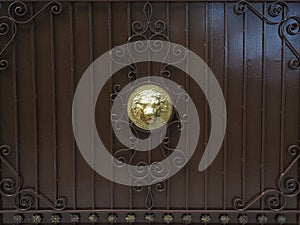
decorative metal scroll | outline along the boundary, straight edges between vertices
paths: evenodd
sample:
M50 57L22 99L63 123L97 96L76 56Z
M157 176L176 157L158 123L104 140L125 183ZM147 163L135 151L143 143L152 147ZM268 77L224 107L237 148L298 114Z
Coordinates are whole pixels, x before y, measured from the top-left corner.
M128 38L128 42L143 40L159 40L170 41L166 33L167 31L167 26L165 22L161 20L153 21L152 12L152 7L151 3L147 1L144 5L143 9L143 13L145 18L145 23L138 20L133 22L131 27L132 31L132 35ZM145 206L149 211L154 205L153 191L162 192L166 190L166 185L165 180L155 185L148 186L146 191L147 191L145 198ZM114 157L129 164L134 163L134 159L136 155L136 151L132 152L129 148L117 150L114 154ZM177 150L170 147L170 138L167 134L160 146L160 150L164 158L167 158L170 153ZM180 130L184 129L185 118L181 118L175 113L173 120L167 125L167 129L174 126L180 133ZM135 63L130 65L130 70L128 74L129 82L134 82L138 77L138 67ZM160 75L170 79L170 72L167 67L168 65L162 63L160 69ZM121 84L115 84L113 88L112 101L116 97L121 89ZM132 129L133 133L138 137L139 130L132 124L128 124ZM134 164L141 165L148 165L152 163L148 161L139 161ZM143 190L143 187L135 186L132 190L139 192ZM182 93L173 93L177 99L182 97ZM119 122L114 124L118 126ZM184 99L187 96L183 96ZM132 137L133 139L136 137Z
M128 38L128 42L139 40L158 40L156 39L165 40L169 40L168 36L166 34L166 29L167 27L165 21L159 20L155 21L152 26L152 7L151 2L147 1L144 6L143 11L146 21L147 22L143 25L144 24L140 21L134 21L132 24L132 30L133 34Z
M263 191L255 196L246 203L240 198L235 198L233 201L234 208L240 211L244 211L251 207L254 204L261 199L264 199L269 210L274 211L279 211L285 208L286 204L286 198L290 197L294 197L298 195L300 191L299 181L295 178L285 178L290 170L298 161L300 157L300 147L297 145L293 145L288 148L288 154L294 157L294 159L289 165L281 174L278 178L277 183L277 188L268 188Z
M272 25L278 25L278 32L280 37L293 54L295 58L289 60L288 65L291 69L300 69L300 53L293 45L289 40L289 36L294 36L300 34L300 17L296 16L291 16L290 14L288 4L283 1L276 1L269 5L267 12L268 16L262 13L251 4L248 1L242 0L235 3L234 11L237 15L241 15L246 13L248 9L254 13L258 17L266 23ZM278 20L274 20L277 16Z
M6 70L9 66L9 61L3 57L3 53L7 50L14 40L17 34L17 29L18 31L17 25L26 24L32 21L47 9L50 8L53 14L59 14L62 10L62 6L60 2L56 1L52 1L43 6L39 11L35 13L31 13L27 5L23 2L19 1L15 1L9 5L7 15L5 16L0 16L0 38L5 36L10 35L10 37L6 44L0 50L0 71Z
M34 206L36 197L40 199L48 205L51 209L56 210L63 210L67 204L67 200L63 197L58 197L54 203L46 197L46 196L32 188L24 188L22 178L13 166L8 162L6 158L12 151L11 147L3 144L0 148L0 160L2 164L6 166L13 175L13 177L5 177L0 180L0 192L1 196L6 197L12 198L13 200L14 207L19 210L24 210L22 211L30 210Z
M153 24L152 22L153 18L152 17L152 6L151 4L148 0L143 7L143 12L145 19L145 23L142 23L144 22L138 20L133 22L131 26L132 34L128 39L128 42L132 42L142 40L160 40L169 41L169 39L166 33L167 31L167 26L165 21L161 20L156 20ZM128 74L129 81L132 81L136 79L138 73L136 64L132 64L128 67L130 67L130 71ZM121 87L117 84L116 84L114 89L115 93L119 92L120 88Z

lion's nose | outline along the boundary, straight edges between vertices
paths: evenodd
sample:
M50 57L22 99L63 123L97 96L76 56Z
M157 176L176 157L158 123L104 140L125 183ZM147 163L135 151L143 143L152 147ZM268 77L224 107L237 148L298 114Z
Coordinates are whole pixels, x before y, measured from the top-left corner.
M143 111L144 111L144 115L149 116L157 114L156 113L156 109L150 106L146 106L148 107L145 107Z

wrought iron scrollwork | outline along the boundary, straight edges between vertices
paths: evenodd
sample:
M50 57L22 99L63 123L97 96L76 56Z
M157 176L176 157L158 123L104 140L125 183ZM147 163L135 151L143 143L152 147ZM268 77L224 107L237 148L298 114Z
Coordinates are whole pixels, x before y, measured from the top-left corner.
M128 42L134 42L136 43L135 47L140 50L144 50L144 48L152 48L158 51L161 47L161 41L169 41L169 37L167 35L167 24L162 20L157 20L155 21L152 15L152 4L148 1L144 4L143 11L145 19L145 23L139 20L133 22L131 27L132 35L128 38ZM165 176L170 172L162 169L160 162L151 162L151 159L135 161L137 152L129 148L118 149L113 155L117 159L120 167L122 163L124 163L137 165L137 171L132 171L132 177L137 178L142 177L150 173L152 177L158 179ZM153 192L163 192L166 188L166 182L161 182L154 185L147 186L137 183L133 188L133 190L139 192L146 189L145 200L145 207L149 210L153 209L154 203ZM169 163L175 166L180 166L186 162L184 155L181 155L179 150L170 146L170 138L167 133L158 149L160 151L163 158L167 158L170 153L177 155L176 160ZM117 112L121 115L116 116L112 115L112 119L113 125L116 130L120 129L124 126L130 126L131 130L134 135L130 141L133 146L135 145L140 131L132 124L122 119L122 115L126 113L126 109L122 112ZM170 123L166 124L167 129L174 128L181 132L185 127L188 117L181 118L175 113L173 119ZM115 84L113 87L113 92L111 95L111 101L122 101L121 105L126 104L124 99L118 97L122 88L120 84ZM134 64L131 64L128 74L129 81L132 85L138 77L138 65ZM175 60L181 60L185 59L185 51L179 47L169 50L173 54ZM159 74L162 77L170 78L171 74L167 64L161 63ZM172 94L176 103L179 101L190 101L180 90L180 86L178 86L178 92ZM122 64L123 54L123 49L119 49L111 54L116 57L112 58L117 64ZM144 46L140 40L158 40L156 45L150 46ZM149 166L150 164L154 170L143 170L144 166ZM144 130L143 134L147 134Z
M280 37L284 40L287 46L295 56L295 58L290 60L289 59L288 66L292 69L299 69L300 67L300 52L299 52L294 48L292 44L288 39L288 35L291 36L296 35L300 33L300 18L295 16L291 16L284 22L280 24L279 29L279 33Z
M288 64L289 68L294 69L300 69L300 53L293 45L288 38L290 36L294 36L300 33L300 18L297 16L291 16L290 13L289 8L286 2L282 1L276 1L269 5L267 12L268 14L267 16L262 13L257 9L253 5L247 1L241 0L236 3L234 8L234 12L238 15L246 14L247 8L254 13L258 17L266 23L272 25L278 25L278 32L280 37L296 58L289 60ZM281 19L275 20L272 19L277 17Z
M62 10L62 4L56 0L49 2L45 5L38 11L32 15L30 12L29 8L26 3L19 1L15 1L10 4L8 8L7 16L0 16L0 37L10 35L10 37L6 44L0 50L0 71L4 71L9 67L9 63L7 59L3 58L3 54L13 42L16 36L17 32L17 24L26 24L32 21L41 14L47 9L49 8L53 14L59 14Z
M154 178L154 181L166 176L170 173L170 168L173 166L181 168L185 164L187 160L184 154L176 146L175 148L170 144L171 138L162 130L156 131L161 138L162 141L158 147L162 158L167 159L170 153L176 155L172 161L167 161L169 167L165 168L161 167L161 162L146 160L137 160L137 151L132 150L137 143L137 139L141 133L139 129L131 122L126 121L123 117L126 113L126 111L123 107L122 110L115 114L112 114L111 119L114 130L122 130L125 126L129 126L133 134L130 138L130 145L126 148L119 149L113 153L113 157L117 160L114 161L116 167L122 167L124 163L131 165L135 165L137 166L135 170L130 171L132 177L138 182L134 184L133 191L139 192L147 188L145 198L145 206L149 211L154 205L153 191L163 192L166 188L166 184L164 181L159 183L144 187L145 184L141 183L141 178L150 174ZM166 129L172 129L180 132L184 130L189 119L187 115L184 115L180 118L176 110L172 121L166 124ZM183 92L177 91L179 93L171 92L175 102L182 101L186 102L190 100ZM116 98L112 98L113 101L121 101L120 105L125 105L126 100L119 94ZM150 131L143 131L143 135L150 135ZM146 170L144 166L152 166L150 170ZM113 93L112 96L118 95L117 93ZM119 89L118 85L115 89Z
M138 162L135 162L137 152L129 148L124 148L116 151L113 155L117 160L115 161L121 168L123 163L130 164L135 164L138 166L136 171L132 171L132 177L136 177L139 182L139 178L145 176L149 173L154 177L158 178L166 176L170 172L167 170L162 170L160 162L150 162L146 160L138 160ZM157 191L158 192L162 192L166 190L166 183L167 182L163 181L156 184L145 187L138 183L133 187L133 191L140 192L146 189L145 201L145 207L149 210L153 208L154 204L154 200L153 193ZM175 157L174 161L170 162L170 168L172 162L172 165L180 167L185 164L186 160L185 156L177 149L169 146L170 142L170 137L166 136L163 140L159 147L164 159L167 158L169 153L175 153L177 157ZM128 123L127 121L112 117L113 124L115 127L115 129L122 129L122 126L130 126L135 137L132 137L131 142L133 146L136 144L137 139L139 130L131 123ZM170 127L175 127L179 132L184 128L185 124L188 120L188 117L178 118L175 113L174 120L167 125L167 129ZM149 165L153 165L153 170L144 170L143 167ZM125 112L120 112L120 114L127 113Z
M159 20L155 21L153 25L151 24L152 20L152 7L151 3L147 1L144 6L143 11L146 20L146 24L145 25L140 21L134 21L132 24L132 30L133 34L130 36L128 40L129 42L137 40L158 40L156 39L165 40L169 40L168 36L165 34L166 30L166 25L165 21L161 20Z
M279 20L273 20L264 15L258 10L250 3L244 0L240 0L242 1L237 2L234 7L234 11L237 15L241 15L246 13L247 9L251 10L253 13L268 24L273 25L279 24L287 20L289 16L289 10L288 6L285 2L281 1L277 1L272 3L268 8L268 13L272 18L279 17L283 18Z
M152 6L151 4L148 0L144 5L143 9L143 13L145 18L145 23L139 20L134 21L131 26L132 34L128 39L128 42L132 42L142 40L160 40L169 41L169 38L166 33L167 29L166 21L160 20L153 21L152 10ZM128 74L129 81L133 81L137 78L138 74L137 67L134 63L129 66L130 70Z
M12 42L15 38L17 32L17 28L16 23L12 21L10 17L6 16L1 16L0 19L0 36L5 36L11 33L11 37L9 40L0 51L0 71L3 71L7 69L9 65L9 63L7 59L2 58L2 55Z
M63 210L66 206L67 202L66 198L62 197L57 198L55 202L53 202L46 197L46 196L32 188L23 188L22 178L11 164L6 158L10 154L12 150L10 146L6 145L2 145L0 148L0 160L9 170L13 175L13 177L5 177L0 180L0 194L5 197L9 197L13 198L13 202L16 209L21 210L30 210L35 203L35 199L38 198L42 200L53 210Z
M294 157L293 161L289 164L287 168L282 172L278 178L277 183L277 188L268 188L263 191L255 196L247 202L240 198L236 198L233 200L233 204L236 210L244 211L251 207L255 203L261 199L264 199L266 204L267 208L272 211L279 211L285 208L286 204L286 198L290 197L294 197L298 195L300 191L300 186L299 181L295 178L285 178L290 170L298 161L300 157L300 147L297 145L293 145L288 148L288 154Z

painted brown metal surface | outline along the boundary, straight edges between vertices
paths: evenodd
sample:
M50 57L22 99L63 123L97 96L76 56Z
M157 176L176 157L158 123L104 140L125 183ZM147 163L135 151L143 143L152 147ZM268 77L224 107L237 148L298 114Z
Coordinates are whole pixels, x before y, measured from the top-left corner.
M299 52L300 2L278 2L176 1L154 1L150 4L143 1L91 1L87 2L51 1L24 2L2 2L0 9L0 147L1 171L0 184L1 200L0 217L3 223L146 223L168 224L179 223L264 224L300 224L300 211L298 174L300 113L299 84ZM210 134L210 111L206 100L201 90L189 76L173 67L156 63L144 63L133 65L118 72L109 81L99 95L96 110L96 118L98 133L107 148L114 154L124 147L114 136L110 120L110 109L114 96L129 82L139 77L157 74L172 80L185 88L197 106L201 127L201 133L197 150L188 164L177 174L163 183L143 188L133 188L112 183L95 173L84 160L77 148L72 131L72 101L75 89L86 68L98 57L113 47L140 39L159 39L179 43L193 51L208 64L218 79L226 101L228 120L227 130L222 149L211 166L204 172L198 172L198 164ZM180 130L180 123L175 116L162 150L138 155L132 162L161 160L169 154L164 150L175 148ZM130 158L134 153L126 151Z

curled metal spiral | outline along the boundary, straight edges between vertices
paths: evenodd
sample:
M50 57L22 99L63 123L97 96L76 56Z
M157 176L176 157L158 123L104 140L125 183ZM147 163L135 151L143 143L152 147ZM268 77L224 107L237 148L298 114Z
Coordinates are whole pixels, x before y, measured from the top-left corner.
M288 65L291 69L299 69L300 67L300 59L296 58L294 59L289 60Z
M285 179L283 183L283 186L282 191L285 195L290 197L298 195L300 190L299 189L299 181L294 178L288 178L290 179Z
M171 78L171 73L169 69L168 71L168 64L163 64L161 65L160 74L161 76L167 78Z
M284 21L289 17L289 10L288 6L285 2L281 1L276 1L271 4L268 8L268 14L272 17L278 17L282 18L279 20L271 20L254 7L252 4L247 1L243 0L241 0L236 3L234 7L234 11L237 15L241 15L246 13L248 9L254 13L257 16L268 24L274 25L275 24L279 24Z
M278 179L277 184L277 186L281 193L282 193L286 196L291 197L298 195L300 191L300 185L298 180L294 178L288 178L284 179L288 173L291 168L297 163L300 157L300 147L297 145L292 145L288 148L288 152L292 157L293 155L294 159L284 171L283 171Z
M244 202L244 200L240 198L234 198L233 201L233 205L236 210L240 211L244 211L248 209L254 204L261 199L265 198L265 203L267 208L272 211L278 211L282 210L285 206L286 205L285 201L285 197L281 192L276 189L270 188L252 198L249 202Z
M27 189L22 189L17 193L14 196L14 205L17 209L25 211L30 209L34 206L36 197L37 198L42 199L51 209L56 210L63 210L66 206L67 202L66 198L62 197L57 198L55 202L53 202L47 198L47 197L40 193L35 191L36 190L29 188L25 188Z
M0 148L0 160L3 164L5 166L11 171L14 176L15 177L5 177L0 180L0 194L4 196L9 197L13 196L20 190L22 183L22 179L12 165L7 161L6 157L9 156L12 151L11 147L7 145L1 145Z
M13 1L8 7L7 16L0 16L0 36L10 35L10 37L6 44L0 50L0 71L6 70L9 66L8 60L1 58L3 54L13 42L16 36L17 32L17 24L26 24L32 21L41 14L48 8L50 8L52 14L59 14L62 10L62 4L57 1L51 1L46 4L38 11L33 14L30 12L29 8L25 2L19 1Z
M30 192L26 193L26 191L22 190L16 194L14 198L14 205L17 209L27 211L25 210L29 210L34 204L34 195Z
M21 210L25 210L25 211L30 209L34 206L36 198L42 199L46 203L54 210L63 210L66 206L67 202L66 198L62 197L57 198L54 203L50 200L44 195L31 188L23 188L22 178L15 169L9 162L6 158L12 151L11 147L7 145L0 145L0 159L4 166L6 166L10 172L15 176L13 177L5 177L0 180L0 195L13 198L13 202L16 209Z
M24 2L18 1L14 1L16 2L11 3L8 8L8 15L11 19L14 22L18 24L25 24L32 21L34 19L38 16L48 8L50 8L52 14L59 14L62 10L62 5L61 3L57 1L53 1L49 2L45 5L37 12L33 15L30 15L28 7Z
M7 22L1 22L0 25L0 36L2 36L6 35L9 31L10 30L9 25Z
M0 71L3 71L7 69L9 65L9 63L7 59L5 59L1 58L3 54L8 48L15 38L17 32L17 28L16 24L10 17L4 16L0 16L0 37L3 36L9 35L10 34L11 36L7 43L0 49Z
M270 16L275 17L281 16L284 18L280 21L283 21L287 19L289 15L289 9L287 4L283 1L279 0L272 3L268 8L268 12Z
M290 35L295 35L300 33L300 18L295 16L293 16L287 19L292 22L289 24L288 25L286 28L287 33Z
M288 38L288 36L292 36L296 35L300 33L300 18L297 16L290 16L289 8L286 2L280 0L276 1L269 5L268 9L268 13L269 17L275 18L276 17L281 18L277 20L271 20L257 9L250 3L244 0L241 0L236 3L234 7L234 11L237 15L241 15L246 13L247 9L251 11L258 17L266 23L272 25L278 25L278 32L280 37L285 43L287 47L288 47L295 57L294 59L289 59L288 64L289 68L294 69L300 69L300 54L293 45Z
M298 52L290 41L289 38L289 36L294 36L300 34L300 18L295 16L291 16L285 21L280 24L279 29L279 33L280 37L284 40L287 47L288 47L295 57L294 59L289 60L288 65L291 69L299 69L300 67L300 53Z
M67 199L64 197L60 197L56 199L53 209L57 210L61 210L65 209L65 208L67 204Z
M130 171L133 178L135 182L133 186L133 190L137 192L141 192L146 188L147 191L145 195L145 208L150 209L154 206L153 191L163 192L166 188L166 184L164 182L160 182L154 185L144 187L145 184L141 184L141 178L151 174L151 176L158 179L167 175L170 172L167 170L163 170L159 162L151 162L147 161L139 160L135 162L137 152L129 148L121 148L113 153L114 162L116 166L121 167L125 164L136 165L135 170ZM181 152L177 150L167 146L167 144L169 141L169 137L163 138L163 143L160 145L166 145L166 148L162 147L160 148L164 158L168 158L167 157L166 151L172 151L172 153L177 154L174 162L168 162L170 165L168 168L171 168L171 164L172 163L179 166L187 159L181 157L177 152ZM116 129L122 129L123 125L131 127L130 124L122 119L122 115L127 112L123 112L119 111L117 115L112 116L112 125ZM132 141L133 147L137 139L139 132L135 127L132 127L132 132L134 135ZM114 92L111 96L117 95L121 89L121 85L115 85L113 88ZM114 101L121 101L121 104L124 104L125 99L121 99L119 95L118 98L113 97ZM168 124L167 126L178 125L183 122L180 120L176 121L176 122ZM149 164L151 169L145 171L145 166L149 166ZM183 121L187 120L183 117Z
M146 189L145 198L145 207L150 210L154 205L153 192L162 192L166 190L166 185L163 181L156 184L145 187L145 183L141 183L143 177L150 175L153 179L154 183L162 178L167 176L170 172L172 165L180 167L187 162L185 156L179 149L169 147L170 137L162 131L160 140L163 140L159 147L164 159L168 158L168 152L175 155L173 161L168 160L165 162L169 165L165 168L163 168L160 161L156 162L151 162L151 160L140 160L137 156L137 151L132 150L130 147L122 148L113 153L113 162L115 166L122 167L126 164L135 165L134 169L129 171L133 180L133 191L140 192ZM127 126L131 127L129 122L124 120L125 119L121 116L127 113L124 107L114 115L112 115L112 125L115 130L121 130L123 126ZM181 119L176 113L172 122L166 124L168 130L169 128L175 126L179 132L185 129L185 124L189 119L187 115L184 115ZM117 84L113 86L113 92L111 95L112 101L120 101L119 105L125 105L126 99L118 95L121 89L121 85ZM174 93L174 101L187 101L191 100L180 91ZM132 126L133 135L131 143L133 148L139 136L139 130ZM143 136L147 134L143 130ZM148 165L150 169L145 169ZM179 50L178 54L181 54Z
M152 6L150 2L148 0L144 5L143 9L143 13L145 18L145 23L139 20L132 22L131 28L132 32L132 35L128 38L128 42L131 42L143 40L160 40L169 41L169 37L166 35L167 27L166 22L162 20L157 20L153 22L152 9L153 11ZM134 80L138 78L138 68L136 64L131 64L130 66L130 70L128 74L129 82L133 82ZM154 47L154 48L159 46L151 46ZM139 44L139 42L136 43Z
M115 160L113 161L114 165L118 167L122 167L126 164L128 164L130 160L130 155L129 157L131 150L132 149L126 148L122 148L124 149L120 149L116 151L113 155L113 156Z
M3 71L7 69L9 65L9 64L8 60L4 59L0 59L0 71Z
M155 189L159 192L162 192L166 190L166 183L167 182L163 181L161 182L160 182L155 185Z
M274 193L267 195L265 199L266 204L269 209L273 211L279 211L283 209L286 205L286 199L284 195L282 193L278 192L279 193L275 192Z
M16 180L12 178L5 178L0 181L0 194L4 196L8 196L6 197L12 196L16 193L18 188L16 182Z
M8 156L10 154L12 150L10 146L6 145L2 145L1 147L0 145L0 153L1 157L6 156Z
M286 197L293 197L298 195L300 191L299 181L294 178L290 178L284 179L290 170L298 161L300 157L300 147L297 145L293 145L288 148L288 152L291 156L295 156L293 160L288 166L281 174L278 178L277 183L277 188L269 188L264 190L263 192L256 195L246 203L242 198L233 198L233 205L235 209L240 211L244 211L251 207L254 204L261 199L265 199L266 206L269 210L274 211L279 211L283 209L286 205Z
M165 33L166 31L166 24L164 21L160 20L155 21L153 26L151 26L152 16L152 7L151 2L147 1L144 6L143 11L145 18L146 22L144 26L141 21L134 21L132 24L132 29L133 35L128 38L128 41L145 40L155 40L153 39L169 40Z

